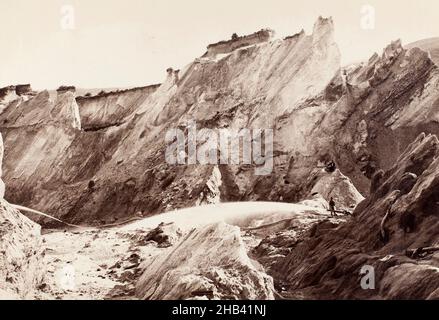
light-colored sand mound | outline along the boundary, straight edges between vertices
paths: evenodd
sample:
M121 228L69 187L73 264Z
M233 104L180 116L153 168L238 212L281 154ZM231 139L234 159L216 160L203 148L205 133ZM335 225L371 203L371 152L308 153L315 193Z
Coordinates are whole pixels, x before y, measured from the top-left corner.
M136 293L142 299L187 299L201 297L206 297L218 299L274 299L272 279L258 269L248 256L238 228L224 223L216 223L189 232L173 249L158 257L149 264L144 265L145 270L137 285Z
M152 228L156 226L160 223L174 223L184 230L189 230L192 228L218 222L224 222L242 227L253 227L299 216L307 211L311 211L321 215L328 215L327 209L300 204L294 204L274 202L234 202L232 203L222 203L189 208L177 210L158 215L141 220L122 227L122 230L131 230Z

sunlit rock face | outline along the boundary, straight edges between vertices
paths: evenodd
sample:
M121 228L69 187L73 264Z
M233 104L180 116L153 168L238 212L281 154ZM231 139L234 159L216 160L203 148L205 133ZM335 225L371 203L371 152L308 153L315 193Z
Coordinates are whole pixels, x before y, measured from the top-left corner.
M439 281L437 251L422 251L417 248L438 247L439 177L439 142L436 136L421 134L407 148L389 170L376 177L379 186L362 202L357 206L353 218L342 224L320 222L303 235L292 247L291 252L271 269L271 274L275 275L288 288L284 294L291 297L303 295L311 298L330 299L374 298L423 299L436 298ZM373 291L370 286L363 287L360 272L365 266L374 270Z
M388 46L381 55L375 54L368 62L344 68L340 64L340 53L334 39L334 25L332 19L318 18L311 35L301 32L281 40L262 39L245 46L230 47L225 52L199 57L180 70L168 69L167 77L161 85L74 98L72 91L55 93L43 92L28 99L12 99L0 115L0 129L4 136L6 150L4 179L7 183L6 198L13 202L48 212L71 222L102 223L128 218L139 212L150 215L170 210L202 204L230 201L274 201L299 202L310 197L325 162L334 161L341 174L349 178L361 195L366 197L370 190L370 180L377 171L389 169L408 144L421 132L438 133L438 70L427 53L416 48L407 50L397 41ZM165 138L168 130L178 128L187 133L188 123L193 120L198 128L222 129L273 129L273 168L268 175L255 175L256 164L173 165L164 161L168 143ZM348 208L362 196L347 200ZM197 148L206 144L200 141Z
M252 34L239 37L238 35L234 34L231 40L226 41L222 41L214 44L210 44L207 48L207 51L204 56L214 57L219 54L225 54L230 53L235 50L244 47L262 43L266 42L272 39L274 35L274 31L272 30L264 29L259 31Z
M0 112L2 112L8 105L10 103L15 100L19 99L20 100L26 100L34 96L36 92L34 92L29 84L20 84L16 85L13 85L1 88L0 89Z
M84 96L80 96L76 98L78 104L82 127L83 127L85 131L96 131L111 127L117 126L125 122L129 116L139 108L149 95L153 93L160 85L151 85L153 86L141 87L128 90L123 90L111 92L102 92L96 95Z
M254 170L238 165L218 165L175 166L165 163L165 135L168 130L186 124L188 120L195 120L198 128L274 128L278 118L298 108L303 101L323 90L339 68L339 51L332 39L333 28L331 20L319 19L313 35L299 34L286 40L259 43L234 50L223 56L199 58L180 71L171 70L163 84L152 89L136 90L78 99L80 124L76 120L76 108L70 98L72 92L54 94L43 91L29 101L14 100L0 116L6 144L5 177L10 183L6 196L12 201L48 212L71 221L97 222L130 216L139 211L150 214L176 208L220 201L250 199L271 200L272 196L261 185L271 186L267 181L259 181L253 174ZM277 163L270 179L272 185L286 173L278 172ZM275 153L286 160L283 142ZM287 132L274 139L281 141ZM23 110L25 118L17 117Z
M315 183L311 191L311 196L317 194L321 195L325 199L333 198L336 205L336 210L345 210L351 212L364 198L355 187L350 179L343 175L338 169L332 173L322 172L318 175Z
M274 299L272 278L256 267L248 256L238 228L224 223L218 223L192 230L182 240L169 250L143 266L144 272L137 285L136 293L139 298L146 299L194 299L198 298L223 299Z

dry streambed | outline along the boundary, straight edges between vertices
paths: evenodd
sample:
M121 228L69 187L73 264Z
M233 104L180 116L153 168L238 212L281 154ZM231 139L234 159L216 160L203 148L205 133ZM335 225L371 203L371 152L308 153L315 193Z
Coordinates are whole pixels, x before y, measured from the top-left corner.
M193 299L218 298L274 298L274 282L265 272L264 268L254 258L250 251L254 249L266 235L286 229L294 229L301 225L308 225L327 216L325 210L301 205L262 203L257 205L241 203L213 205L191 210L182 210L138 221L124 226L102 229L91 228L49 232L43 235L45 251L43 264L47 269L45 279L41 286L38 298L45 299L135 299L139 297L149 299L172 299L176 298ZM195 221L193 228L188 221ZM283 221L277 227L276 220Z

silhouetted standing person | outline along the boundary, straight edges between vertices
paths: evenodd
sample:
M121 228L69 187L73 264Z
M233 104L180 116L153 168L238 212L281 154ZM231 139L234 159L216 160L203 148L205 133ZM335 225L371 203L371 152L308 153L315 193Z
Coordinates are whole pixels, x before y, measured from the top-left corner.
M333 197L331 197L329 203L329 209L331 214L331 218L332 217L336 216L335 207L335 203L333 199Z

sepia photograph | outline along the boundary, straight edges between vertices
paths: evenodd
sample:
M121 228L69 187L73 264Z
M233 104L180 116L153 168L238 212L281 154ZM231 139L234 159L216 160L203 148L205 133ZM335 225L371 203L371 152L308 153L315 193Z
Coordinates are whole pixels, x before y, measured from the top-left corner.
M111 300L115 303L142 301L141 308L156 300L168 301L156 310L166 319L227 318L272 319L277 305L292 306L299 301L438 300L439 294L439 2L435 0L270 0L185 0L0 0L0 296L0 300L46 301L51 300Z

